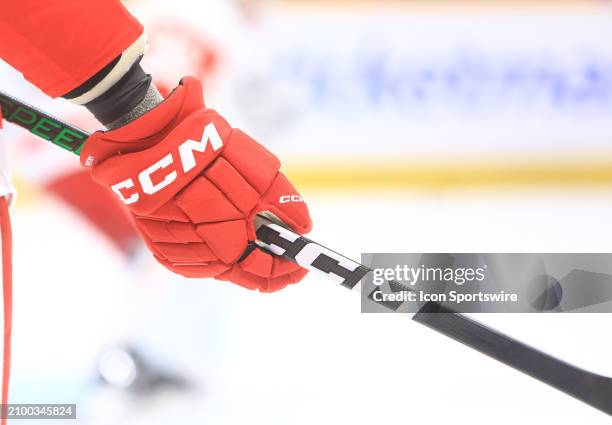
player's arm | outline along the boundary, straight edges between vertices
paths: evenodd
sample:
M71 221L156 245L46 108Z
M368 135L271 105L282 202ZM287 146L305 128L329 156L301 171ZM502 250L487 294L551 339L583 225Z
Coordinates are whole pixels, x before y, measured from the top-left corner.
M204 106L201 84L193 78L184 78L176 89L163 101L139 63L145 44L142 25L116 0L52 1L21 0L0 7L0 57L17 69L31 82L52 97L61 96L87 107L110 131L94 133L85 144L81 158L83 165L92 168L92 178L111 189L127 205L146 243L158 261L174 272L190 277L213 277L220 280L228 280L251 289L274 291L302 279L307 271L294 264L264 252L252 244L255 238L254 217L262 211L271 213L299 233L308 232L312 225L306 205L293 186L279 170L280 162L275 156L240 130L232 128L217 112Z
M23 74L25 78L51 97L62 96L76 89L122 54L143 35L143 26L123 6L118 0L97 0L77 1L55 0L44 1L36 0L4 1L0 10L0 57ZM144 42L136 51L136 56L144 54Z
M122 124L115 120L138 105L154 88L151 84L151 78L139 67L139 62L145 51L146 37L142 25L123 6L118 0L97 0L77 1L55 0L47 1L21 0L5 2L0 10L0 57L23 74L25 78L51 97L64 97L75 103L86 107L106 126ZM119 83L123 90L119 93L111 89Z

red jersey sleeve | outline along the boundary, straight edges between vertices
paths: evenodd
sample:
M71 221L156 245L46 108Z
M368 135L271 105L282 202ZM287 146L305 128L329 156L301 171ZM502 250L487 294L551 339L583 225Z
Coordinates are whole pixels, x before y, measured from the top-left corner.
M25 78L51 97L57 97L65 94L78 87L118 56L143 33L143 26L123 6L118 0L6 0L0 6L0 58L21 72Z

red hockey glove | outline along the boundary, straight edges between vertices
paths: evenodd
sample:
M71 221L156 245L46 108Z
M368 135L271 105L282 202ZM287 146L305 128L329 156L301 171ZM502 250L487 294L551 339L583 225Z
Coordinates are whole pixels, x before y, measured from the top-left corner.
M87 141L81 154L82 165L93 167L92 177L99 183L112 189L129 208L144 239L158 261L172 271L188 277L228 280L250 289L258 289L265 292L275 291L302 279L307 271L286 260L272 256L258 249L251 250L249 243L255 239L254 216L260 211L270 211L298 233L307 233L312 226L307 207L293 186L279 170L280 162L274 155L241 131L233 128L215 111L204 107L201 84L196 80L187 76L165 101L136 120L116 130L94 133Z

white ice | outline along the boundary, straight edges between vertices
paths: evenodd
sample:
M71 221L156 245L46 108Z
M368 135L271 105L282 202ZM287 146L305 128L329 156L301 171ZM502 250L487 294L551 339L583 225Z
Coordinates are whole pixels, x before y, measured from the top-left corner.
M604 414L399 315L361 315L359 297L311 273L303 283L271 295L255 293L224 283L180 279L161 269L146 254L127 263L78 216L52 199L44 197L13 210L15 241L15 310L13 402L78 402L79 424L234 424L429 423L489 424L493 418L499 424L546 422L604 424L609 420ZM364 252L607 252L612 238L612 192L601 190L565 189L521 191L336 195L305 193L316 225L312 238L357 259ZM480 319L542 349L588 369L611 375L610 315L489 315ZM155 367L187 378L193 387L185 393L167 391L138 397L99 385L95 378L95 362L102 349L125 344L136 347Z

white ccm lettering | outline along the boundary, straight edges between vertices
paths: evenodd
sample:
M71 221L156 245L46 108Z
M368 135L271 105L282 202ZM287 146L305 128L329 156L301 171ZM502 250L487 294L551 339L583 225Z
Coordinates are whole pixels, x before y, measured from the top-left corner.
M190 139L189 139L181 144L179 148L179 154L183 167L184 174L186 173L196 166L194 151L205 152L208 142L210 141L214 151L216 151L222 147L223 143L213 123L209 123L204 129L200 142Z
M216 128L213 123L209 123L204 129L200 141L189 139L183 142L178 148L178 152L182 165L183 172L186 173L196 167L195 151L204 153L209 143L209 141L214 151L218 151L224 144ZM178 175L176 170L171 171L165 176L161 182L154 184L150 176L157 171L168 167L173 164L174 160L172 153L169 153L162 158L139 173L138 178L142 190L145 194L152 195L158 192L172 183L177 179ZM131 194L127 199L121 191L135 187L134 181L130 178L122 181L111 186L111 188L118 196L124 204L128 205L139 201L140 197L138 192Z
M294 202L301 203L299 202L304 202L303 198L299 195L284 195L279 197L279 203L283 204L284 203Z
M138 193L134 193L127 198L125 198L121 192L121 189L128 189L134 186L132 179L128 179L111 186L111 188L126 205L132 204L138 201L139 197Z
M167 186L175 180L177 176L177 172L173 171L167 175L159 184L153 184L151 177L151 174L160 169L162 169L172 164L173 160L171 152L159 161L142 171L139 175L139 180L144 193L149 194L153 194Z

